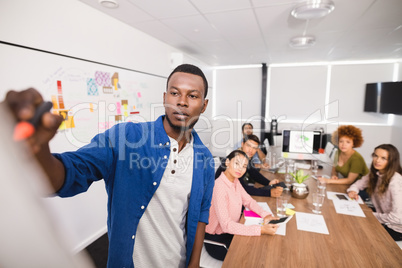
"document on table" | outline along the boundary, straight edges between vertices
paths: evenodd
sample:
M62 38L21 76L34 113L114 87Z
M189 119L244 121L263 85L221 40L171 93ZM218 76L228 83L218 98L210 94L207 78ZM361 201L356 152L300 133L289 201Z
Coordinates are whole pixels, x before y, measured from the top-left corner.
M245 215L245 221L244 225L248 226L251 225L258 225L262 226L263 224L263 219L260 217L255 217L254 213L246 213L246 211L250 211L248 210L250 209L246 208ZM277 235L281 235L285 236L286 234L286 223L282 223L284 224L279 224L279 226L276 233ZM259 205L266 211L272 214L273 214L271 210L266 202L258 202L258 206ZM290 220L289 218L286 222L289 220ZM246 216L246 215L248 215L250 216Z
M365 217L365 215L360 206L357 202L345 200L332 199L336 212L339 214L351 215L352 216Z
M257 202L260 207L265 211L270 212L268 213L273 214L271 210L266 202ZM245 209L246 211L250 211L250 209L246 207Z
M355 201L355 202L357 201L358 204L364 204L364 203L361 197L359 196L358 195L358 200L352 200L348 195L349 194L344 193L336 192L327 191L327 198L331 200L340 200L337 196L337 195L341 195L344 196L347 200L351 201Z
M299 212L296 212L296 220L297 228L298 230L312 232L324 234L329 234L328 228L327 227L323 216L315 214Z

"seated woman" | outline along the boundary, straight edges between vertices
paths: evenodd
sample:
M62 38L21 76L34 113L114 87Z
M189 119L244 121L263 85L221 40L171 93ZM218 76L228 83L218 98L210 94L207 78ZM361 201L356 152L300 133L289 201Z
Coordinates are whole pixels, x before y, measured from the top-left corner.
M363 143L363 139L361 130L351 125L344 125L346 126L341 126L333 133L332 138L333 144L338 146L338 151L335 157L335 165L332 170L332 177L329 179L321 177L318 179L327 183L328 184L351 184L369 172L367 166L363 157L356 151L353 149L360 147Z
M206 227L205 239L211 240L217 242L224 243L228 249L234 235L259 236L262 234L274 235L278 227L276 224L268 224L269 221L277 218L262 209L252 197L247 193L239 182L239 178L246 172L249 160L247 155L243 151L235 150L228 155L225 162L226 168L215 182L210 210L209 223ZM264 226L257 225L247 226L239 222L242 211L242 206L245 206L259 215L264 219ZM207 251L212 257L221 260L225 258L227 250L223 246L213 245L209 243L204 243Z
M249 195L278 197L282 194L283 188L279 186L274 188L271 186L280 182L276 178L270 181L263 176L255 167L251 161L248 162L248 163L246 172L239 178L241 184ZM251 159L256 152L259 142L259 138L254 135L247 135L244 139L239 150L243 151L247 155L249 159ZM215 173L215 179L217 179L226 168L226 159L223 159L222 163ZM257 188L249 184L249 183L258 182L265 187Z
M372 155L373 158L369 174L357 181L347 189L348 194L350 198L354 199L358 198L358 191L367 188L367 191L370 196L376 212L374 214L379 221L392 237L396 241L402 241L402 169L400 163L400 156L398 151L392 144L382 144L375 148L374 152Z

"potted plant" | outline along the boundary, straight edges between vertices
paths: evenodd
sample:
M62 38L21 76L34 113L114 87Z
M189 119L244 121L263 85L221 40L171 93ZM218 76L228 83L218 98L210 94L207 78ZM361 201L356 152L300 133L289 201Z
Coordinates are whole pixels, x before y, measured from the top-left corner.
M292 197L298 198L299 199L303 199L307 197L309 193L308 186L303 182L309 178L309 174L305 175L304 174L303 170L299 170L294 173L290 173L295 182L292 184L291 189Z

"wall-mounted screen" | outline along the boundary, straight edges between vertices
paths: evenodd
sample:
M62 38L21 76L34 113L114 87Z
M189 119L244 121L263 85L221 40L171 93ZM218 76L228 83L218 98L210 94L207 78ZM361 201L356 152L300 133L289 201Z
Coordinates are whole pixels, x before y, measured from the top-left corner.
M364 105L364 111L367 112L379 112L379 98L380 90L379 92L380 86L378 85L382 83L368 83L370 84L366 84L365 100Z
M382 84L381 88L380 109L380 113L388 113L402 115L402 81L398 82L390 82L380 83Z
M400 81L398 82L390 82L370 83L366 84L365 100L364 105L364 112L376 112L388 114L402 114L402 82Z

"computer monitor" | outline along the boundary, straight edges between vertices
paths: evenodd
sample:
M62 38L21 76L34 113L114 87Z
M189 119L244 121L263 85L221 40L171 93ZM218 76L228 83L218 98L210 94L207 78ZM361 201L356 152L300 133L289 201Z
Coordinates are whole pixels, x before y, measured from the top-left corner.
M289 158L304 159L311 159L317 156L321 147L321 131L297 130L283 130L282 156Z

